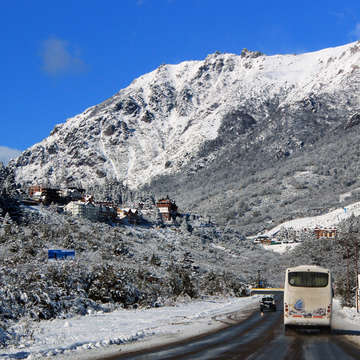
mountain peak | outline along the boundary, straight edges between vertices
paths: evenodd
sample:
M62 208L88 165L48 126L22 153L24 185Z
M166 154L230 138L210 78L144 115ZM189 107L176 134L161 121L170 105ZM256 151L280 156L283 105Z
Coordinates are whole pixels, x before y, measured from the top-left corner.
M298 55L277 55L267 56L257 51L242 50L240 55L216 53L208 55L204 61L186 61L176 65L162 65L153 71L134 80L130 85L99 105L93 106L62 124L56 125L49 137L25 151L12 165L16 170L16 181L28 184L45 180L58 185L75 182L84 187L93 183L101 183L113 179L133 189L143 186L159 176L181 173L185 168L204 166L203 158L214 159L230 145L229 138L239 143L237 151L241 152L247 147L257 146L273 136L275 131L286 134L284 144L273 146L286 149L280 153L292 153L315 137L312 131L314 124L321 129L338 126L360 108L357 93L359 86L360 41L339 47Z

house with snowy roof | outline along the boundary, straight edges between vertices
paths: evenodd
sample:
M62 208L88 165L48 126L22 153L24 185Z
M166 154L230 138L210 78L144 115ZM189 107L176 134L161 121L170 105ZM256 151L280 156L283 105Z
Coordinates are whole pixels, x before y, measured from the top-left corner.
M132 224L138 224L140 221L140 215L138 210L134 208L118 208L117 211L117 218L121 220L122 222L126 222Z

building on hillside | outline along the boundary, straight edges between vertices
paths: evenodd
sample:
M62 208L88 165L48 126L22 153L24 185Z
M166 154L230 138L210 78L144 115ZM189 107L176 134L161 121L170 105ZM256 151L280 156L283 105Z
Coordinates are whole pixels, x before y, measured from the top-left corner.
M40 203L41 202L47 205L51 203L67 204L71 201L79 200L83 199L85 190L73 187L62 189L46 187L39 185L34 185L29 188L28 193L31 199Z
M28 194L31 198L40 197L42 193L43 187L39 185L31 185L28 190Z
M168 196L167 198L158 200L156 204L157 208L159 209L160 213L161 216L164 221L170 221L176 217L178 208L174 200L171 200Z
M118 208L117 211L117 218L124 222L128 222L130 224L138 224L140 221L140 215L137 209L126 208L122 209L123 208Z
M115 207L104 204L96 204L96 206L98 210L98 219L101 221L115 220L117 216L117 212Z
M257 236L254 240L254 243L262 244L266 245L270 245L272 243L272 239L269 236L265 235L261 235Z
M74 216L86 218L93 221L98 221L99 219L99 210L93 203L89 202L75 201L70 201L64 208L65 212L70 214Z
M62 189L59 191L59 195L63 198L67 200L67 202L73 201L80 200L84 198L85 190L80 188L73 187L69 187L69 188Z
M332 239L336 238L337 233L337 229L335 227L333 228L320 228L316 227L314 230L315 237L318 239L325 239L327 238Z
M31 199L32 199L40 203L41 202L47 205L53 203L57 203L61 202L59 191L59 189L55 188L44 187L40 185L35 185L30 187L28 193Z

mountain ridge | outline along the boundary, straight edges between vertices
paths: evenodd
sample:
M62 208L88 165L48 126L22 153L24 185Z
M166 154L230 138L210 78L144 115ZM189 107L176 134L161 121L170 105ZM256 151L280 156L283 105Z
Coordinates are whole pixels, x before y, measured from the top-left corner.
M293 216L306 215L307 208L330 207L338 200L336 193L346 191L358 175L357 148L357 126L360 122L360 41L342 46L299 55L266 55L244 49L240 55L215 53L207 56L204 61L188 61L175 65L164 65L136 79L127 87L105 101L56 126L48 138L30 148L8 166L14 171L16 181L24 185L38 183L61 186L80 186L87 189L96 187L100 193L111 186L122 192L164 194L175 197L183 210L191 209L208 215L225 224L230 222L238 226L245 226L245 233L263 230L269 220L283 221ZM305 180L298 176L299 167L312 175ZM340 169L345 161L349 164L346 171Z
M355 66L360 58L359 43L352 44L301 55L279 55L267 56L245 50L239 55L217 53L210 55L203 61L191 61L173 65L162 65L157 69L134 80L130 85L99 105L93 106L62 124L56 125L49 137L27 150L14 163L18 181L31 182L45 177L51 182L72 182L71 176L82 183L86 183L85 176L95 172L99 182L106 177L115 179L135 190L151 180L154 176L177 172L194 157L204 143L218 138L221 125L235 117L238 122L236 130L241 136L257 124L273 129L271 109L275 108L281 117L289 109L295 113L300 107L315 114L322 105L314 98L325 93L328 97L329 111L339 104L339 98L329 96L336 86L353 87L352 82L359 70ZM349 115L354 109L353 104L348 105L351 96L347 96L346 100L341 98L342 105ZM292 139L293 147L300 147L303 140ZM327 114L323 120L332 126L332 116ZM279 124L286 126L286 120L283 116ZM337 70L340 59L343 68Z

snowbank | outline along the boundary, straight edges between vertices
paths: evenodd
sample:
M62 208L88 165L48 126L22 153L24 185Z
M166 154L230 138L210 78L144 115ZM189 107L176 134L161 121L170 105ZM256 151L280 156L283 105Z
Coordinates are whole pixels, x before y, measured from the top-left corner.
M335 299L333 302L333 310L334 310L332 322L332 328L335 334L340 334L345 335L348 340L354 343L359 346L360 344L360 313L356 313L356 308L349 308L347 307L341 308L340 301Z
M50 356L56 356L56 360L65 359L87 359L104 354L109 354L136 348L162 343L178 340L187 337L195 336L208 331L224 326L224 321L227 313L238 311L242 312L245 318L248 311L258 306L258 296L242 298L208 298L201 301L186 302L171 306L157 308L133 310L120 310L109 313L94 313L86 316L67 319L57 319L50 321L42 321L29 326L33 327L28 331L31 335L23 339L20 347L3 349L0 354L0 359L40 359ZM17 324L16 333L22 333L29 324L24 322Z
M340 301L338 300L334 300L333 303L334 312L333 316L332 327L335 330L339 332L344 331L344 333L350 333L351 331L355 331L359 332L358 337L360 334L360 313L356 313L356 308L352 308L346 307L341 308ZM359 341L360 344L360 338Z
M230 323L225 314L238 312L238 319L247 317L250 311L257 309L259 296L241 298L209 298L198 301L180 303L176 305L157 308L133 310L120 310L109 313L94 313L86 316L67 319L59 319L32 324L27 338L23 338L20 347L11 347L1 350L0 359L43 359L53 355L56 360L90 360L106 355L135 350L175 341L194 336L217 329ZM349 340L360 344L360 316L354 308L341 308L339 300L334 300L333 329L337 333L345 335ZM18 324L15 330L19 333L23 332L30 325L24 322Z

